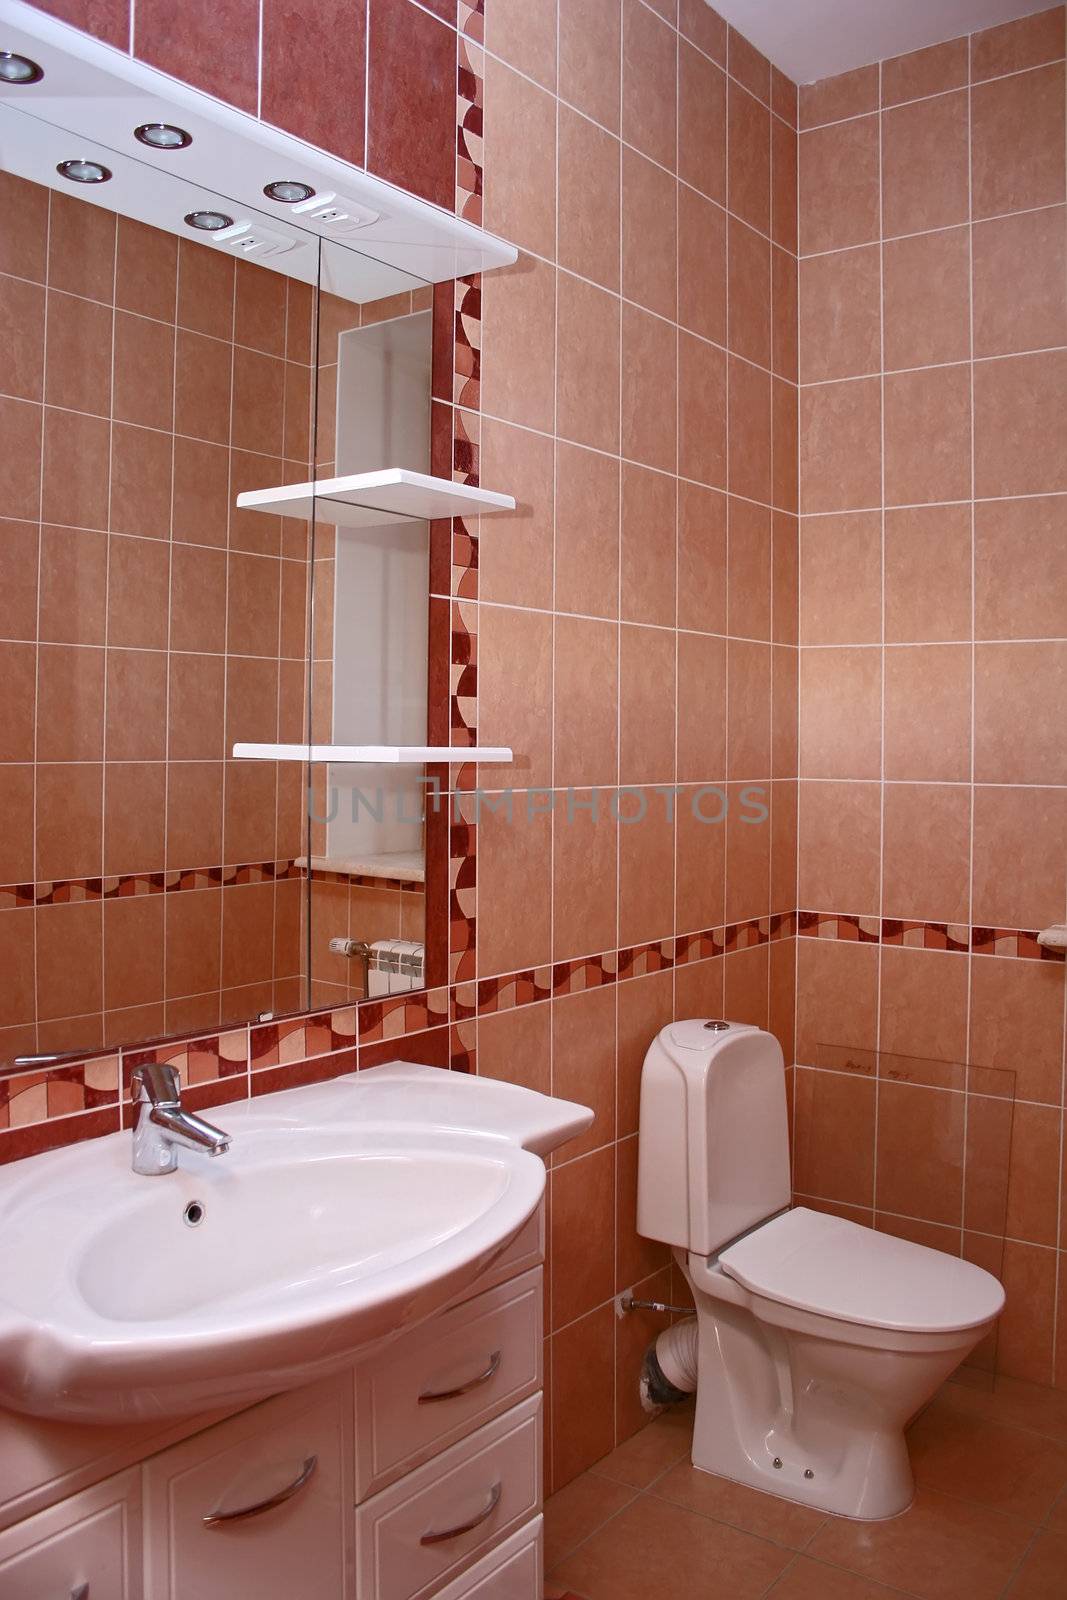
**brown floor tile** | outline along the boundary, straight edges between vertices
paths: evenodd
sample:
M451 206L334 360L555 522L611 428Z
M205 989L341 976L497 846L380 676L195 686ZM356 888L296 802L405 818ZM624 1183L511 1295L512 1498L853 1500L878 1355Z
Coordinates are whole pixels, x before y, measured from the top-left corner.
M590 1600L679 1600L679 1596L699 1596L701 1600L757 1600L792 1559L789 1551L650 1496L641 1496L557 1568L554 1579Z
M827 1520L825 1515L784 1499L700 1470L682 1461L653 1487L656 1495L688 1509L732 1525L752 1534L795 1550L803 1550Z
M945 1384L938 1398L958 1410L1021 1428L1067 1445L1067 1392L1012 1378L998 1378L990 1382L985 1374L973 1374L962 1368L954 1379Z
M546 1501L544 1509L545 1566L549 1571L633 1499L636 1492L633 1488L587 1472L583 1474Z
M692 1421L691 1413L686 1410L680 1417L669 1413L659 1418L594 1465L594 1470L598 1475L638 1488L646 1487L667 1470L690 1454Z
M910 1431L909 1443L917 1484L967 1499L1018 1518L1034 1527L1043 1521L1067 1483L1067 1448L1055 1442L995 1420L955 1409L951 1400L938 1397Z
M916 1596L918 1600L997 1600L1027 1547L1031 1533L1026 1523L963 1500L921 1487L911 1508L897 1517L880 1523L833 1519L817 1534L807 1552L814 1557Z
M829 1567L801 1556L768 1591L767 1600L896 1600L903 1592L842 1570Z
M1045 1532L1038 1537L1024 1559L1013 1582L1006 1592L1007 1600L1061 1600L1067 1591L1067 1534Z

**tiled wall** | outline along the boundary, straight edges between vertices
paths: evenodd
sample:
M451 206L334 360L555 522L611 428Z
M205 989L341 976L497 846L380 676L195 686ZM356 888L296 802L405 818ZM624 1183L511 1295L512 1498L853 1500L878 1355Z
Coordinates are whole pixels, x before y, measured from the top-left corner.
M534 1003L482 1017L467 1030L481 1072L517 1079L595 1107L591 1133L560 1152L551 1175L549 1338L551 1480L558 1487L638 1425L636 1370L657 1318L616 1319L612 1296L630 1284L661 1299L673 1291L667 1251L635 1235L637 1093L642 1056L657 1029L674 1016L723 1013L779 1028L789 1051L793 960L796 651L795 90L700 0L571 0L532 6L489 0L485 19L484 224L521 246L519 263L482 281L480 470L483 483L515 492L520 512L482 527L476 603L462 606L478 630L478 738L517 747L519 768L482 775L487 788L516 783L512 820L483 806L477 830L477 974L530 972ZM645 820L616 823L610 807L626 786L645 791ZM729 820L706 826L693 816L719 809L700 787L720 785L730 800ZM762 789L771 819L745 823L740 790ZM633 818L641 804L624 793L618 809Z
M0 424L4 439L0 542L0 662L5 702L0 735L0 1060L21 1052L86 1050L300 1004L302 785L299 769L225 759L233 740L300 737L305 677L306 526L232 509L238 490L307 475L310 448L311 289L63 195L0 173L0 201L7 221L0 246L0 308L5 356L0 384Z
M1001 1371L1067 1386L1067 1207L1062 1200L1065 964L1040 957L1033 933L1067 914L1067 273L1065 267L1064 7L1039 15L814 85L801 91L800 167L800 775L796 1187L881 1226L1000 1267L1009 1293L998 1349ZM1014 1116L994 1097L1006 1080L970 1080L899 1058L978 1063L1013 1075Z

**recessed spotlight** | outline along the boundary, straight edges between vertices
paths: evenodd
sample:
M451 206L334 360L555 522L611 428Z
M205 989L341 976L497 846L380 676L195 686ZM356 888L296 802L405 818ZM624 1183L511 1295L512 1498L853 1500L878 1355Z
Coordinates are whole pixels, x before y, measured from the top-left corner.
M187 213L184 219L189 226L202 231L216 232L229 227L233 225L234 219L225 213L209 210L204 210Z
M43 69L35 62L25 56L5 51L0 51L0 82L20 86L39 82L44 76Z
M94 184L109 181L113 175L111 170L104 165L93 160L76 158L60 162L57 166L57 172L69 180L80 183Z
M134 133L138 141L154 149L169 151L187 148L193 141L190 134L180 127L164 123L147 123L135 128Z
M312 198L315 193L314 187L297 180L277 180L266 185L263 192L267 197L284 204L294 204Z

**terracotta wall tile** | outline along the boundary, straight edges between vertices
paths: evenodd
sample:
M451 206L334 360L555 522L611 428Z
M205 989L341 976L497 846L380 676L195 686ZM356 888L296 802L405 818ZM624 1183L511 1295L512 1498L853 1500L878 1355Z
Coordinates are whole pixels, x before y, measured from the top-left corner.
M596 616L617 616L619 603L619 520L620 468L616 459L562 442L556 445L556 535L554 555L555 606L558 610Z
M484 146L486 170L484 205L484 226L523 248L549 258L555 255L556 203L556 103L553 96L488 56L485 62Z
M625 141L669 170L675 170L677 138L677 59L676 36L672 29L638 0L623 0L622 89L622 136Z
M969 216L968 95L963 90L895 107L884 113L882 123L883 228L886 238L967 221Z
M977 786L975 792L972 920L979 926L1039 929L1061 919L1067 892L1067 865L1063 861L1062 841L1067 824L1067 798L1061 790Z
M553 20L540 8L523 6L504 0L504 4L486 8L486 45L489 50L548 90L556 88L556 30Z
M1064 65L1060 63L976 86L972 92L972 172L974 217L990 217L1038 206L1062 203L1065 197L1064 100Z
M363 95L352 96L351 85L362 81L365 73L366 31L366 7L355 0L328 0L294 27L292 13L282 0L266 0L262 13L262 47L261 117L311 143L358 165L364 164ZM315 95L293 93L294 83L313 81L317 84Z
M1063 5L1056 5L1050 9L976 33L971 38L971 67L972 81L978 83L986 79L1018 71L1063 58L1065 49Z
M678 353L675 340L665 336L663 322L633 305L622 305L622 365L627 377L622 393L622 455L668 472L676 471L678 431ZM685 392L695 406L705 398L706 389L699 382ZM712 360L708 355L696 369L701 377Z
M875 915L879 913L881 814L882 800L880 786L874 783L806 782L800 784L798 847L800 864L798 889L800 905L816 909L838 909L853 915Z
M456 33L407 0L372 0L369 17L368 52L367 165L379 175L443 207L452 208L455 193Z
M865 375L877 371L881 352L881 267L879 251L875 245L807 258L800 263L800 378L804 384Z
M977 363L974 370L975 399L974 404L976 487L978 497L1049 493L1067 491L1067 439L1058 423L1067 404L1067 351L1062 350Z
M885 492L887 505L911 505L965 500L971 489L971 368L961 364L888 375L884 385Z
M971 691L972 668L970 647L950 644L893 648L885 653L885 776L890 779L933 781L968 781L970 774Z
M986 356L1049 348L1067 343L1067 276L1065 257L1067 233L1062 207L1005 217L976 225L974 232L975 355Z
M879 206L879 130L878 117L864 117L800 135L799 150L800 246L804 255L867 243L880 237Z
M622 19L621 0L559 0L559 97L609 130L617 132L619 127Z
M727 203L731 213L766 235L770 230L771 196L770 112L732 79L728 85L727 105L728 133Z
M878 504L881 496L881 383L875 379L863 379L819 385L800 390L800 473L802 513L868 509Z
M972 960L970 1008L970 1056L974 1062L997 1069L1009 1082L995 1087L1009 1087L1017 1099L1058 1105L1061 1101L1062 999L1062 976L1051 963L1015 961L975 956Z
M918 1082L937 1082L940 1075L937 1064L959 1062L965 1058L968 997L968 963L966 957L955 953L886 947L881 952L880 1027L879 1048L893 1057L910 1058L893 1065L903 1075L911 1071ZM933 1220L951 1220L921 1212ZM948 1075L946 1082L956 1081L954 1075Z
M677 230L678 186L651 161L624 146L622 153L622 292L624 297L672 321L677 319L678 265Z
M824 648L803 650L801 660L800 693L801 776L825 778L876 778L880 775L882 666L881 653L875 648Z
M725 212L685 184L678 187L678 316L682 326L719 344L726 343L727 277L727 224Z
M725 73L702 53L682 41L679 45L678 70L679 122L678 174L683 181L719 203L726 202L726 156L727 82Z
M961 38L908 53L882 62L882 105L886 107L965 86L968 79L968 40Z
M673 477L624 463L622 470L621 562L620 599L622 620L674 627L676 612L676 567L677 483Z
M805 519L800 532L800 641L810 645L879 643L882 629L882 519L877 512L861 512Z
M614 296L566 273L558 274L558 351L556 427L561 437L604 450L617 451L619 441L619 403L620 369L619 340L620 304ZM658 410L656 389L645 390L639 371L628 374L627 393L637 405L641 396L654 417ZM650 340L645 350L646 359L655 360ZM643 460L640 451L628 451Z
M250 113L256 111L260 17L256 0L223 0L222 5L193 4L183 7L181 15L159 0L139 0L134 21L133 52L140 59Z
M43 0L37 8L124 51L128 48L131 10L130 0Z
M888 241L883 252L884 292L884 357L887 371L969 360L970 354L970 242L967 228L957 228Z
M620 143L602 128L561 104L559 108L558 243L560 265L611 290L620 288Z
M964 785L891 783L885 789L882 912L885 917L962 924L970 922L970 790Z
M1056 537L1062 503L1054 497L979 503L975 509L975 629L977 638L1067 638L1067 551Z
M486 276L482 296L483 327L482 406L489 415L551 432L554 412L555 361L555 274L552 269L530 258L522 257L514 266Z
M957 1227L962 1219L965 1098L961 1095L901 1083L881 1082L878 1091L877 1178L876 1205L889 1211Z
M978 645L975 654L975 781L995 783L1014 782L1067 785L1067 754L1059 737L1061 697L1067 688L1067 641ZM1040 683L1041 694L1035 701L1034 688Z
M875 1084L864 1079L830 1072L802 1071L797 1073L795 1109L794 1180L801 1193L855 1205L871 1205L874 1193Z
M857 116L877 110L879 105L879 70L877 65L864 67L801 86L800 97L800 127L807 129Z

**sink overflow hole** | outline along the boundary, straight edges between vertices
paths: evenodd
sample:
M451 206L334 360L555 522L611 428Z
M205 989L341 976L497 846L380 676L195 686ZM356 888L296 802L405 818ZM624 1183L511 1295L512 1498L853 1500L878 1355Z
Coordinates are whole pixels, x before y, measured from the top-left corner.
M192 1200L186 1206L183 1213L183 1219L187 1226L196 1227L202 1222L205 1212L205 1207L199 1200Z

